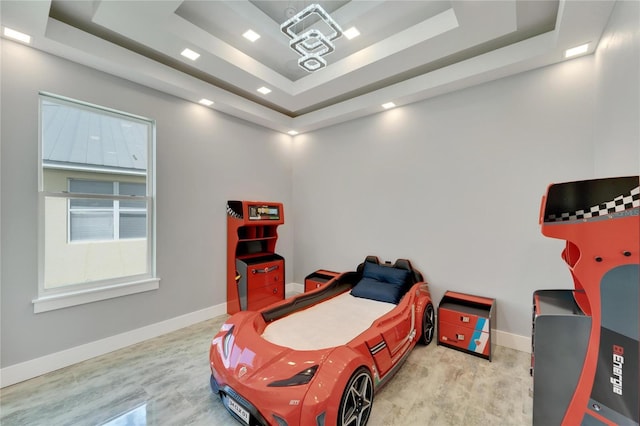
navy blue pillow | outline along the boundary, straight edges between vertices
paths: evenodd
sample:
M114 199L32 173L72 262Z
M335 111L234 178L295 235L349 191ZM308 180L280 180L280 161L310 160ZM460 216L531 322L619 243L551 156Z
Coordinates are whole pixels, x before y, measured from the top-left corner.
M404 293L404 284L396 284L379 281L371 278L363 277L352 290L351 293L353 296L391 303L398 304Z
M395 284L403 286L408 283L410 272L405 269L400 269L392 267L379 265L371 262L364 262L363 278L369 278L386 283Z

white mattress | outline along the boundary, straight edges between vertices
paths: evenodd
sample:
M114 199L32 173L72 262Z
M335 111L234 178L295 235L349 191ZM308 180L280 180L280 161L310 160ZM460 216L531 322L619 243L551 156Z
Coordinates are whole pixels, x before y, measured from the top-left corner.
M264 339L275 344L297 350L314 350L344 345L370 327L373 321L392 310L397 305L352 296L348 291L327 301L318 304L275 321L267 326L262 335Z

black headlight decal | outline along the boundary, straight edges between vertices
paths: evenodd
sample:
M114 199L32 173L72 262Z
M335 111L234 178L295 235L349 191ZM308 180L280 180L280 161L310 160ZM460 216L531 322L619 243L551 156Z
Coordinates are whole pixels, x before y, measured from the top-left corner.
M267 385L269 387L282 387L303 385L309 383L315 374L319 366L317 364L298 373L292 377L284 380L275 381Z

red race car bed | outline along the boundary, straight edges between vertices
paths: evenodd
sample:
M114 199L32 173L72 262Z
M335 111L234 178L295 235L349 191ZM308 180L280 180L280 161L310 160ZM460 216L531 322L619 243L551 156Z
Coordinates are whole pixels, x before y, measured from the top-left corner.
M396 372L418 341L429 345L434 335L434 310L428 287L419 271L415 270L407 259L399 259L393 264L380 264L377 257L369 256L354 271L341 274L318 289L283 301L258 311L242 311L230 317L213 339L210 350L211 386L214 393L219 395L228 411L244 425L272 425L361 426L366 424L370 415L375 392Z

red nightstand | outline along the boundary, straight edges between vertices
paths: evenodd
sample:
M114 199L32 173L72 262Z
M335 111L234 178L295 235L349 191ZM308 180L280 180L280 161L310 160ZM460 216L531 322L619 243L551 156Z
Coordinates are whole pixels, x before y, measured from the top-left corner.
M478 356L491 361L492 349L492 342L491 331L493 327L492 323L495 313L495 299L455 292L447 291L440 302L438 309L438 344Z
M339 275L341 274L333 271L323 270L318 270L305 277L304 287L305 287L304 291L307 292L315 289L320 287Z

